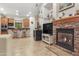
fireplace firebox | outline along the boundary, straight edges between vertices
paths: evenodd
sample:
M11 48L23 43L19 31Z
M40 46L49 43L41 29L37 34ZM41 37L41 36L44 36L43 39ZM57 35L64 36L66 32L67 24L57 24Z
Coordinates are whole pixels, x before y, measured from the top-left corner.
M71 51L74 51L74 28L57 28L56 31L56 44L62 47Z

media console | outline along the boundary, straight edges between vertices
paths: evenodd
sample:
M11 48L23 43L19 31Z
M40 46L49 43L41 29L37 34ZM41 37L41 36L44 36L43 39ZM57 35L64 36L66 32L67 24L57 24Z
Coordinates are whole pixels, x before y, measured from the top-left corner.
M49 44L53 44L53 36L49 34L42 34L42 41L43 41Z

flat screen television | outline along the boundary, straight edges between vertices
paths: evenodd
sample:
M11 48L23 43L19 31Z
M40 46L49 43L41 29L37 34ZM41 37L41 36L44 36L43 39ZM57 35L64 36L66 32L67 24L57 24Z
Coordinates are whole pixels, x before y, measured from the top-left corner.
M53 35L53 23L45 23L47 24L43 24L43 33Z

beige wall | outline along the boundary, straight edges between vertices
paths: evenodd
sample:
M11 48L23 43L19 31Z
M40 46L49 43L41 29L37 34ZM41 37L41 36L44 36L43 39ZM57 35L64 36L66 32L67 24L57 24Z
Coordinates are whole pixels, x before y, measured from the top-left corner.
M52 15L57 14L56 16L56 20L57 19L62 16L62 13L65 13L64 17L70 16L68 15L70 14L74 15L76 12L76 10L79 10L79 3L75 3L75 6L69 9L67 9L61 12L57 12ZM52 6L55 7L57 6Z

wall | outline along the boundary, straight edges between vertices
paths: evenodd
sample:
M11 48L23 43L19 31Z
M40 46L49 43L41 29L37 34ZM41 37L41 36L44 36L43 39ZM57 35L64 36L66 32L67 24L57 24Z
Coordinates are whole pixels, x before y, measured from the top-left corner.
M46 23L50 23L50 21L47 17L50 11L51 10L49 10L42 5L40 9L40 12L39 17L40 15L39 19L39 23L41 27L41 30L43 28L43 24Z
M77 9L78 10L79 10L79 6L78 8L79 4L79 3L76 3L75 6L69 9L62 11L63 12L58 12L57 9L58 8L57 5L59 3L53 3L53 16L56 20L57 19L62 16L62 14L64 11L65 15L64 17L66 17L70 14L74 15ZM46 8L43 7L45 6L41 6L40 12L42 9L42 15L43 17L47 16L47 14L51 11L46 9ZM46 22L46 23L50 21L45 20L44 23Z
M30 36L33 37L33 30L35 30L35 18L33 17L31 17L29 18L30 22Z
M64 14L65 12L65 16L64 17L70 16L68 15L70 14L74 15L77 9L78 11L79 9L79 3L76 3L74 7L71 8L58 13L57 14L57 18L61 17L63 12ZM56 7L55 5L54 7Z
M58 15L57 10L57 4L55 3L53 3L53 13L52 14L54 19L58 18L57 17L57 13Z
M41 27L41 30L43 28L42 24L43 26L43 18L39 18L39 23Z

